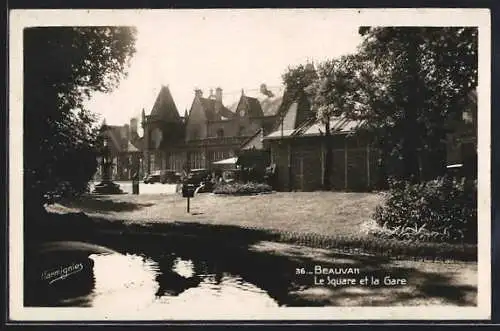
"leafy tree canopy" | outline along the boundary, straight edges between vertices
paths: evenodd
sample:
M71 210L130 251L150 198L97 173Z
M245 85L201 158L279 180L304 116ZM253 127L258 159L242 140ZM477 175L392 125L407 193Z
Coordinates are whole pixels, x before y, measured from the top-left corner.
M307 88L317 80L318 76L315 68L312 63L309 63L305 65L290 66L286 72L282 75L282 79L284 84L286 88L283 102L281 108L283 110L288 109L291 103L293 102L301 96L301 94L305 93Z
M364 38L357 53L326 61L318 65L317 78L309 79L303 71L297 70L287 72L285 82L287 88L295 89L302 84L311 82L305 89L313 98L313 106L319 118L325 121L332 116L342 116L363 120L367 129L373 131L382 149L402 161L402 176L406 178L417 178L421 176L418 164L418 155L423 155L424 159L433 160L438 163L429 165L427 169L443 169L443 163L445 159L444 142L451 121L461 118L464 110L475 107L475 89L477 85L477 29L472 27L442 27L437 28L425 27L363 27L358 30ZM429 173L430 178L439 173ZM477 110L473 110L473 119Z
M24 170L25 200L28 204L43 205L69 194L78 194L84 192L96 169L97 137L96 116L84 107L84 103L95 91L108 93L118 86L120 80L126 76L130 60L135 52L136 29L128 27L46 27L24 29Z

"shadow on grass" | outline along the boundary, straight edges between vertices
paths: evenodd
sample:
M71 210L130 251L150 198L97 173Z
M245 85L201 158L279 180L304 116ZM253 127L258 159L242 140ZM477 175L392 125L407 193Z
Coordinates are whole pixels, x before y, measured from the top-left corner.
M121 222L89 217L82 213L68 215L47 215L47 219L29 232L25 238L25 243L34 244L41 241L66 240L84 241L105 246L122 253L139 255L156 262L159 268L156 281L159 285L156 296L176 296L190 288L198 287L206 275L212 275L217 286L223 286L223 280L229 275L255 285L262 290L280 306L370 306L413 305L434 300L446 304L462 306L476 304L476 286L456 284L453 272L442 272L430 271L425 268L396 267L388 257L338 253L317 249L313 254L302 253L302 250L288 251L281 246L274 249L258 249L259 244L278 241L279 235L260 230L246 229L237 226L190 223L127 224ZM314 270L316 265L331 268L358 268L360 272L355 278L373 277L382 280L386 276L408 279L411 290L406 290L400 286L388 287L382 285L353 290L347 287L314 286L314 275L297 273L297 269ZM173 272L174 260L179 258L189 261L193 266L194 276L184 278ZM334 278L351 276L330 275Z
M87 195L81 198L73 200L68 200L63 202L63 205L67 207L80 209L85 212L93 212L104 213L104 214L112 212L125 212L138 210L147 207L154 205L153 203L136 203L120 201L115 201L104 196L96 195Z

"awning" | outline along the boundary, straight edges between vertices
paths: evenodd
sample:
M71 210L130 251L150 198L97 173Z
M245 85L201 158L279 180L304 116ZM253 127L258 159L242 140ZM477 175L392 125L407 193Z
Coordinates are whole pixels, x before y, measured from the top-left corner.
M237 163L238 159L237 157L231 157L233 158L224 159L219 161L213 162L213 164L217 164L222 165L226 164L227 165L233 165Z

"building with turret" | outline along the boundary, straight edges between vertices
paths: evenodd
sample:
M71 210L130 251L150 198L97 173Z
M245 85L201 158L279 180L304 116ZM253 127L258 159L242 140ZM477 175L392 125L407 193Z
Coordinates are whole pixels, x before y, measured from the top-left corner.
M181 117L168 87L163 85L148 116L144 110L142 115L143 139L143 151L142 165L145 173L163 169L169 169L180 171L185 169L210 168L212 163L217 161L235 156L238 152L242 144L261 130L268 134L276 122L276 116L282 103L283 95L283 88L277 88L269 89L264 83L256 92L248 96L243 89L238 99L226 106L222 88L217 88L205 96L200 88L195 90L190 109Z

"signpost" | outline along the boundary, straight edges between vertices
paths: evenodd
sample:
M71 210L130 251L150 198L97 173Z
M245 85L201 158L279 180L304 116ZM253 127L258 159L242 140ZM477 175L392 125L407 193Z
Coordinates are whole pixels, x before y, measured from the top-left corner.
M138 195L139 193L139 176L138 171L134 173L132 179L132 188L133 194Z
M194 197L194 194L196 187L195 185L191 184L184 183L182 186L182 196L186 198L187 198L187 213L191 212L190 211L190 198Z

